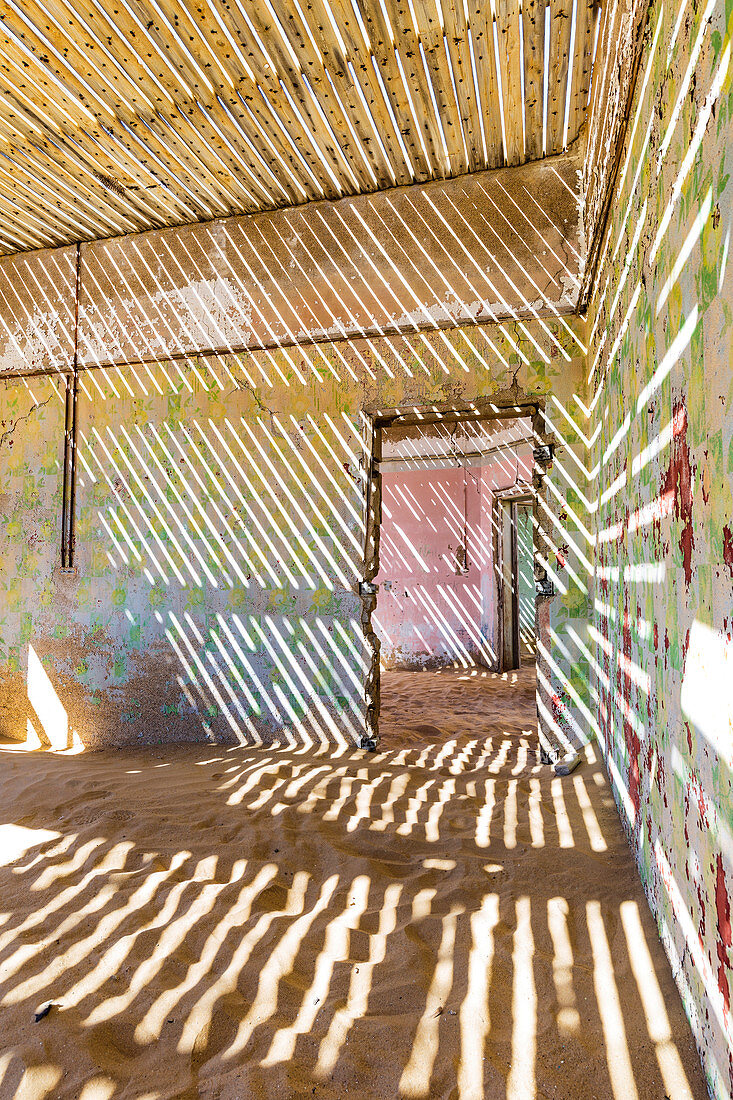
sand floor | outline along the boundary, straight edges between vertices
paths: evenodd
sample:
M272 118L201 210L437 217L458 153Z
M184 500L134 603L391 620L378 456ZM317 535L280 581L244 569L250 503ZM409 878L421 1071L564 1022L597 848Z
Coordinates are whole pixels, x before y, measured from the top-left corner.
M459 1098L669 1100L707 1096L695 1049L600 766L592 761L562 780L536 763L532 672L523 670L514 685L488 674L463 680L459 673L394 673L384 676L383 742L378 753L323 754L194 746L68 755L0 747L0 1098L137 1098ZM55 1006L37 1023L33 1011L47 1000Z

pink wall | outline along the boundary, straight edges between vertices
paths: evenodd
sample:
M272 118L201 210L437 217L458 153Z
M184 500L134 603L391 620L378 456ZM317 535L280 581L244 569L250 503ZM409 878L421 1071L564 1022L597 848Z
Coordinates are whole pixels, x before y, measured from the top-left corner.
M497 632L497 593L493 567L492 510L495 490L526 485L531 479L532 457L530 445L523 445L515 451L504 451L485 457L480 464L427 469L412 462L385 469L382 474L382 518L376 628L382 643L382 660L387 667L425 667L448 664L496 666ZM466 547L467 570L462 570L462 551Z

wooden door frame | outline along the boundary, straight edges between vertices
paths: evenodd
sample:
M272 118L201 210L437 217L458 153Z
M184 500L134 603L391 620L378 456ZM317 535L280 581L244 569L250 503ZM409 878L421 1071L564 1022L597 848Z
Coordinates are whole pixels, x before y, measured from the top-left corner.
M381 479L382 429L400 424L405 425L530 417L534 436L540 446L544 443L552 462L552 448L557 444L544 419L544 396L528 397L520 401L514 395L502 398L497 395L446 404L415 403L386 409L375 405L362 408L362 459L361 474L364 533L364 555L363 580L357 585L362 604L361 619L368 655L365 677L365 729L360 747L375 750L379 740L380 681L379 641L374 631L372 616L377 604L377 592L374 579L379 569L379 550L381 519ZM539 520L540 506L546 494L542 471L535 460L531 490L515 494L533 499L533 541L535 553L535 577L547 576L541 560L549 554L549 547L544 546ZM547 604L555 595L550 584L549 591L537 592L535 606L536 637L538 644L538 666L541 662L542 642L549 653L550 645L548 614L540 614L540 603ZM542 693L538 687L538 731L543 752L555 744L550 731L546 729L540 702Z

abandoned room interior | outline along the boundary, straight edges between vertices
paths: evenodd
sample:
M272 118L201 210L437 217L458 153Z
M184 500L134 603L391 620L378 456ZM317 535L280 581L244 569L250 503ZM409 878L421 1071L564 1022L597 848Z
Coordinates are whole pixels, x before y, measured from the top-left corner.
M451 1100L730 1100L733 1090L731 890L733 886L733 127L730 0L79 0L0 1L0 1100L149 1100L292 1097Z

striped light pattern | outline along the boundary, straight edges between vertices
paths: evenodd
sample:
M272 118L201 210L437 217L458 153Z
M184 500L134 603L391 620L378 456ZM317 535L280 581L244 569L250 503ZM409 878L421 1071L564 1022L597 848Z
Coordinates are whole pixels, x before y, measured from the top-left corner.
M600 7L583 0L359 0L131 0L106 5L99 0L1 0L0 11L0 252L7 253L339 197L529 161L560 152L577 138L588 102Z

